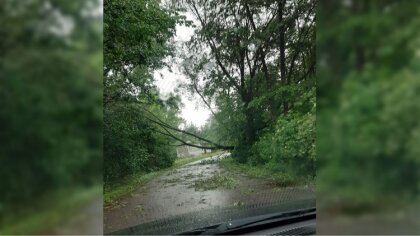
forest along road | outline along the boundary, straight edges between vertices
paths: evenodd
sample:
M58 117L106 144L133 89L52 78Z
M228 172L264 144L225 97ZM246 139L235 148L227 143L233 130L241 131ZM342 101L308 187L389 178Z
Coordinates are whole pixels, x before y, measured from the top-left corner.
M176 169L170 171L152 180L146 185L132 193L130 196L123 198L117 206L104 208L104 233L109 233L132 226L185 213L200 211L217 207L227 207L268 202L272 200L274 195L276 201L280 198L285 201L301 197L304 198L308 196L308 189L299 187L277 188L268 181L264 180L251 178L239 173L231 173L218 165L218 160L229 156L225 154L213 157L187 164ZM272 192L276 192L275 196Z

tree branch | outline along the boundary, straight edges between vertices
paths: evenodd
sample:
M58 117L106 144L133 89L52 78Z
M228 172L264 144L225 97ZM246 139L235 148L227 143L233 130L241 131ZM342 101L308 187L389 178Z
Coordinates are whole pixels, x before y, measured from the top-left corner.
M157 124L165 130L170 129L174 131L180 132L190 136L192 136L198 139L214 145L213 149L221 149L228 150L232 150L235 148L232 146L226 146L219 144L213 142L209 140L194 134L187 131L176 128L171 126L172 125L167 124L164 122L158 117L148 110L140 106L141 109L145 111L149 114L157 120L155 120L145 115L143 115L145 118L154 123ZM180 141L179 137L177 140ZM182 141L186 143L186 142L182 140Z
M166 132L167 133L162 132L158 130L155 130L156 132L174 139L182 143L181 145L177 145L177 146L181 146L185 145L194 147L204 149L217 150L215 149L229 150L233 150L233 146L224 147L208 146L203 146L190 143L187 142L179 138L174 135L168 130L166 128L162 127Z
M226 68L221 61L221 59L219 53L215 44L211 38L207 35L205 34L204 36L208 42L209 45L215 57L216 61L217 65L218 64L222 71L229 80L232 86L233 86L239 91L240 91L240 87L239 86L234 79L230 74ZM194 3L192 3L190 4L195 12L195 13L201 24L202 28L206 28L206 24L200 15Z
M290 62L291 63L289 69L287 73L288 80L290 81L292 73L293 70L295 65L295 61L297 58L298 54L298 50L295 50L295 51ZM298 37L297 41L298 43L304 38L307 36L312 26L312 22L313 22L315 18L314 18L310 24L307 31L302 30L298 33ZM304 23L305 24L307 24L308 20L308 19L312 13L312 12L314 8L315 4L309 9L308 13L305 18ZM304 36L303 33L303 32L305 32Z
M259 59L258 58L258 51L261 53L259 53L263 67L263 70L266 81L270 81L270 77L268 71L267 64L266 66L265 54L262 47L263 47L264 43L262 43L257 50L257 56L256 54L255 60ZM249 8L248 4L245 3L246 14L249 21L255 33L257 30L256 25L255 25L252 14ZM251 77L253 77L252 75L255 74L255 70L251 73ZM248 65L250 68L250 66L248 61ZM257 63L254 63L254 68L255 68L255 64ZM267 26L269 24L268 22Z

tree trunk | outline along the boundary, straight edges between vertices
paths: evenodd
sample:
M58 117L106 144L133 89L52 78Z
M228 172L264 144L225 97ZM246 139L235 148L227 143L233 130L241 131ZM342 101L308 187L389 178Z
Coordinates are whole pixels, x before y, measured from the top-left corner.
M279 0L278 3L278 17L280 28L279 46L280 48L280 59L279 57L280 76L283 87L286 87L289 83L289 82L286 76L286 69L285 52L286 48L285 43L286 45L285 36L285 27L283 24L283 17L285 10L285 0ZM283 99L283 113L285 114L287 113L289 108L288 103L284 95L284 93L282 97Z
M256 137L256 133L254 121L254 109L248 107L249 103L250 102L246 102L245 105L246 126L245 129L246 134L245 143L248 144L252 145L255 141Z

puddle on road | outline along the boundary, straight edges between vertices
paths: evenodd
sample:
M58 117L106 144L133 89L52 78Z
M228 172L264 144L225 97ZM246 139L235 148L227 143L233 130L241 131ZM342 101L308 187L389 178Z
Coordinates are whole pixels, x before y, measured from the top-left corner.
M176 215L219 207L221 208L233 206L240 207L246 204L258 204L282 198L286 199L298 197L300 193L291 189L282 191L273 191L272 187L270 183L262 180L252 179L242 175L230 173L224 170L215 162L196 162L184 166L159 177L149 182L145 187L146 191L140 190L132 194L132 196L123 200L124 204L120 207L115 209L107 209L105 213L106 216L104 221L106 233L147 222ZM224 186L209 189L203 188L194 188L194 184L201 182L207 183L205 180L222 178L225 177L234 179L235 183L234 189ZM306 193L303 190L301 195Z

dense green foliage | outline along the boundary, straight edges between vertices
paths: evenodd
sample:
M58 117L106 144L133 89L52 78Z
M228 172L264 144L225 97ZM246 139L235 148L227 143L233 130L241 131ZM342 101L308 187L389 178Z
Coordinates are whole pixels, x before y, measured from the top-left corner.
M174 148L167 145L169 142L168 138L160 136L155 131L156 127L143 117L143 111L135 104L129 104L119 103L112 106L107 107L104 113L104 142L107 146L104 150L104 155L106 159L104 170L105 181L114 180L131 174L154 171L171 166L176 158L176 153Z
M313 103L313 110L305 114L293 113L289 113L285 116L280 117L275 125L265 133L261 135L260 139L252 147L252 154L249 160L251 164L267 164L282 173L287 173L295 177L310 176L314 177L316 172L315 161L316 161L315 144L316 131L315 128L315 103Z
M101 89L102 49L101 45L102 31L101 17L82 13L82 11L89 12L89 8L97 5L96 1L6 1L0 3L0 20L2 24L0 31L0 48L2 55L0 62L0 157L1 161L0 170L0 225L4 220L44 205L41 199L53 192L67 189L69 198L74 194L70 189L99 183L102 178L101 158L102 154L102 93ZM61 198L62 203L66 203L66 198Z
M359 1L349 5L343 5L337 1L325 1L320 9L324 11L320 13L320 26L323 30L319 36L320 62L319 66L318 121L319 119L317 150L319 157L319 185L322 195L321 200L334 207L333 202L346 209L367 209L397 198L401 200L410 196L418 196L420 160L418 153L418 146L420 123L418 118L420 113L419 93L420 85L419 75L420 69L418 50L419 46L419 8L413 6L411 1L372 1Z
M195 34L187 45L189 50L184 57L184 72L188 75L190 82L189 87L191 91L200 95L206 105L217 108L209 122L203 129L202 133L210 139L217 140L226 145L235 145L233 155L238 162L262 165L270 165L279 171L295 176L315 177L315 81L314 77L315 67L315 1L244 1L220 0L208 1L192 0L186 2L187 8L195 15L197 23Z
M175 10L164 9L158 4L161 2L154 0L126 0L122 1L110 0L104 2L104 39L104 73L107 74L111 71L117 72L126 71L130 71L134 68L140 66L144 66L148 69L155 68L161 66L163 57L169 54L170 45L166 42L175 34L175 22L182 19Z
M104 175L106 184L117 181L126 176L134 174L150 172L171 166L175 160L176 154L174 146L171 146L172 139L158 132L162 130L154 121L158 119L176 127L181 120L176 116L179 109L180 98L172 95L165 101L159 98L159 93L153 82L153 70L162 66L164 57L170 54L172 50L168 42L175 32L175 24L183 22L183 18L173 10L164 9L157 0L143 0L129 1L109 0L104 2L104 67Z

